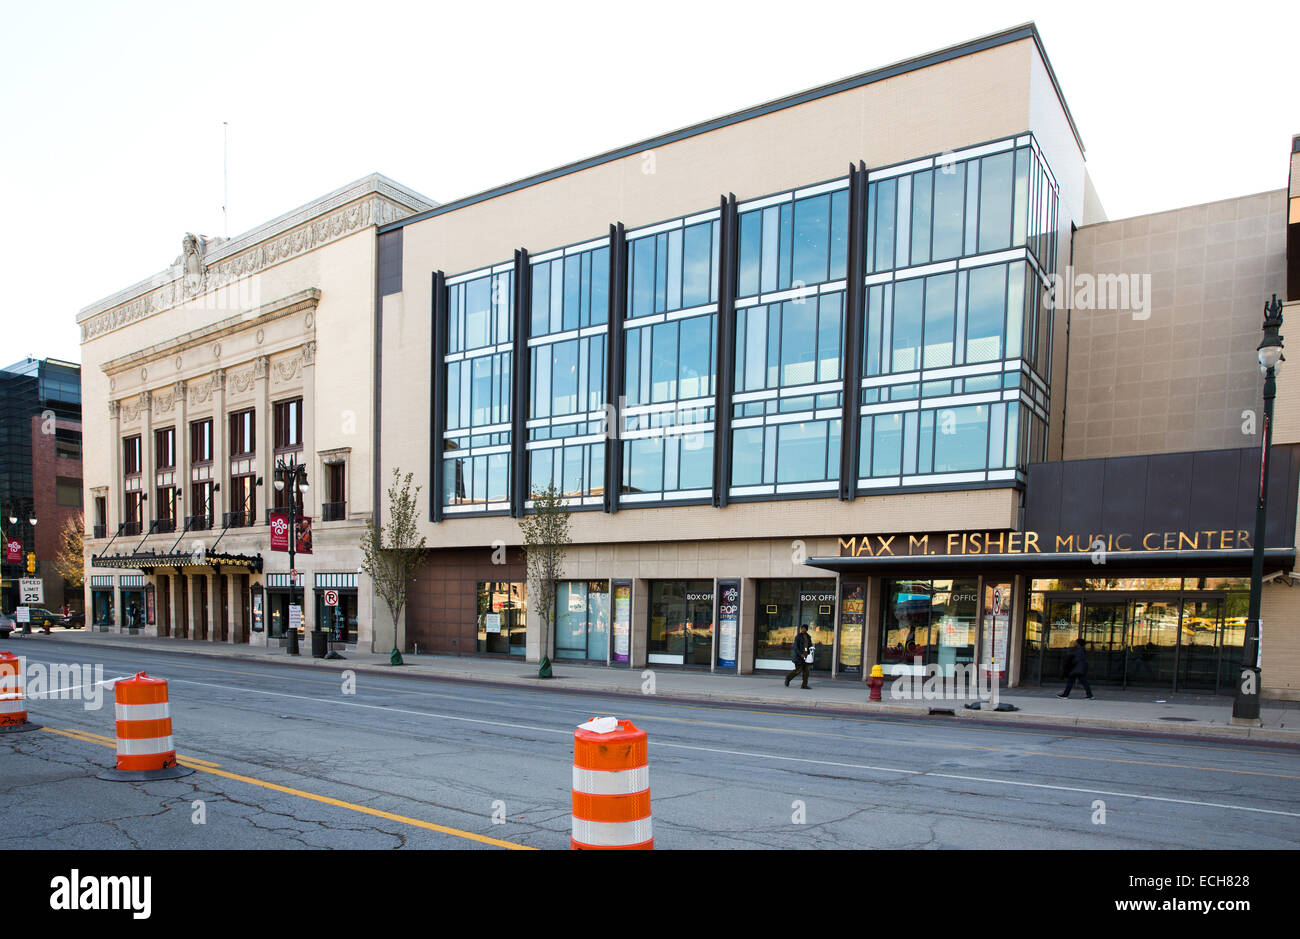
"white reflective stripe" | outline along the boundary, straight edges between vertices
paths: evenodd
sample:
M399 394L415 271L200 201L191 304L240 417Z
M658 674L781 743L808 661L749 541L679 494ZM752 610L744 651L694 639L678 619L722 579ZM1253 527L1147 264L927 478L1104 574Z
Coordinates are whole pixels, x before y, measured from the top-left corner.
M0 700L22 700L25 696L22 690L15 692L0 693Z
M169 702L151 704L125 704L115 703L115 714L117 720L155 720L169 718Z
M638 793L649 789L648 765L626 770L610 771L590 770L573 765L572 786L574 792L595 795L621 795Z
M169 735L164 737L139 739L129 739L117 738L117 753L124 756L139 755L154 755L167 753L174 750L173 737Z
M0 714L15 713L25 713L25 702L21 699L0 701Z
M596 846L622 846L638 844L648 841L652 838L652 821L651 817L630 822L596 822L573 818L572 823L572 839L581 844Z

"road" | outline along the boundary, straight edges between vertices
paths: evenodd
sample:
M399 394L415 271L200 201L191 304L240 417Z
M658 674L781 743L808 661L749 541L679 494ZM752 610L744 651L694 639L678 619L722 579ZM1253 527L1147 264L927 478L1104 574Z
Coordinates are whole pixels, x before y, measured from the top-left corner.
M566 693L360 673L346 690L341 675L283 665L82 646L53 639L24 645L28 666L96 662L110 679L140 671L168 679L177 752L197 771L182 779L142 783L108 782L94 775L114 764L112 692L97 711L76 700L30 698L29 715L44 730L0 736L0 849L63 848L344 848L563 849L568 847L573 727L598 713L627 718L648 732L654 834L657 848L895 849L902 848L1296 848L1300 836L1300 751L1282 747L977 725L965 722L810 714Z

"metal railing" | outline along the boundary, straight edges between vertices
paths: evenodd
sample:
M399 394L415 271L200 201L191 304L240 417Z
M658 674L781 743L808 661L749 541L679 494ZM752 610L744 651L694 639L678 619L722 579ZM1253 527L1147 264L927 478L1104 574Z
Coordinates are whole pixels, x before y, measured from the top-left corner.
M256 523L256 513L251 510L239 510L241 511L228 512L224 513L223 522L223 527L232 528L253 527Z
M333 521L344 520L346 517L346 501L339 501L337 502L326 502L321 504L322 521Z
M152 533L171 533L175 531L176 527L176 521L174 518L154 519L152 530L151 528Z
M93 538L98 539L102 539L106 537L106 525L93 525Z
M186 521L186 526L190 531L203 530L209 530L212 526L212 519L208 514L187 516Z

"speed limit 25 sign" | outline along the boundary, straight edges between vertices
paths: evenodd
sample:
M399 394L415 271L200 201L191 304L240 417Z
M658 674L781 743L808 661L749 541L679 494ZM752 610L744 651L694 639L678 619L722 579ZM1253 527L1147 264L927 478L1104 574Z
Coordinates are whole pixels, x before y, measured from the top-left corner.
M20 598L20 603L24 605L44 605L43 588L43 581L39 578L20 578L19 582Z

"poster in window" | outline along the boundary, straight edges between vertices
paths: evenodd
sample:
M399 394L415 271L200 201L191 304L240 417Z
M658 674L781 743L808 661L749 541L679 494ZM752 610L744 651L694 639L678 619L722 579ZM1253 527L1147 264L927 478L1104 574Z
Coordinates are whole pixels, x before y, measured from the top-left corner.
M719 601L718 616L719 629L718 640L718 663L720 667L731 668L736 667L739 612L740 582L733 580L719 581L718 590Z
M257 588L252 595L252 631L257 632L262 632L264 628L263 594L261 590Z
M612 657L614 662L630 662L630 608L631 584L626 582L614 582L613 651Z

